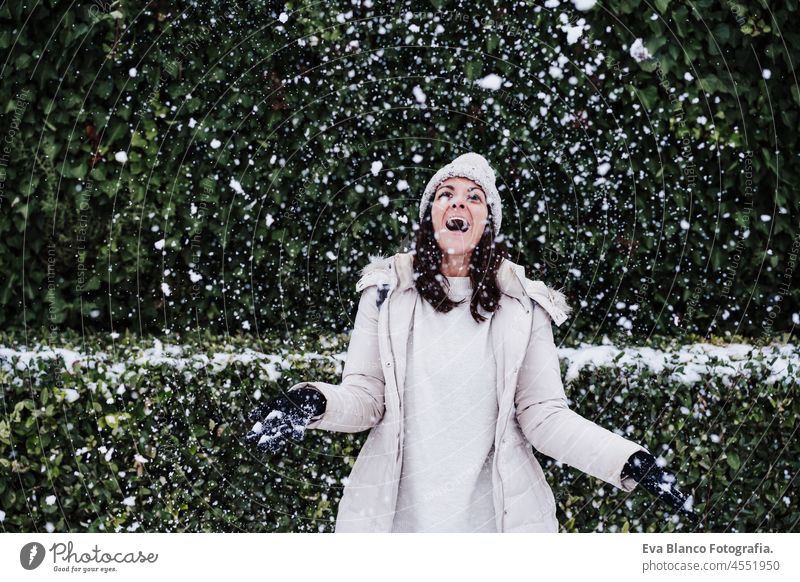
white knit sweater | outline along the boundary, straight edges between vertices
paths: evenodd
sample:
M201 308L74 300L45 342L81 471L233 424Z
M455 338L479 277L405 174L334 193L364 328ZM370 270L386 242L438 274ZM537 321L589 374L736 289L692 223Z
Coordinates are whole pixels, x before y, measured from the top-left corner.
M450 297L456 300L465 298L465 302L448 313L437 312L423 297L418 297L414 313L413 328L409 335L408 360L403 400L405 424L402 472L393 532L496 532L495 525L491 475L494 437L498 411L496 392L496 366L489 334L492 313L479 309L486 320L479 324L472 318L469 307L472 286L468 277L447 277L450 284Z

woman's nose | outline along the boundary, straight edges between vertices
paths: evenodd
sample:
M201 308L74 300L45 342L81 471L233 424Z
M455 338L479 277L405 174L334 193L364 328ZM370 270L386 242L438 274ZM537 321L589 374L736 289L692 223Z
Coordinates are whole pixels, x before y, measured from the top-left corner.
M458 207L456 206L464 207L464 202L462 201L455 201L455 199L452 203L452 207Z

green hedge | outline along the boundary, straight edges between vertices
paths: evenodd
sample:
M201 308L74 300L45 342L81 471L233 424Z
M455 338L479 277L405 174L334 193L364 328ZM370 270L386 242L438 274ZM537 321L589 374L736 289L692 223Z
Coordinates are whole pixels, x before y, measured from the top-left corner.
M16 1L0 6L0 46L8 52L2 91L6 105L0 128L6 143L0 199L1 326L161 333L207 328L219 333L314 326L319 332L345 331L357 272L371 252L393 253L411 233L420 193L432 172L467 148L484 153L497 168L504 205L504 232L516 260L584 306L573 331L579 337L706 333L775 337L790 330L800 302L793 278L798 248L796 184L800 93L791 63L800 62L796 0L767 8L765 3L657 0L652 7L635 0L599 4L583 13L565 1L550 9L541 2L508 2L490 7L462 2L284 3L201 0L182 7L139 1L69 5L47 0L28 8ZM654 58L637 62L629 51L639 37Z
M332 531L343 484L368 433L346 434L310 430L301 444L290 446L284 459L261 457L241 439L251 425L244 416L255 404L257 391L261 401L300 380L339 381L346 336L336 336L298 347L278 348L277 337L254 343L247 338L205 339L179 345L125 335L116 339L65 337L62 343L45 347L31 339L25 351L18 336L0 336L0 469L0 526L4 532L44 531L204 531L303 532ZM776 532L792 530L800 517L795 496L800 449L796 435L799 407L796 352L784 351L784 379L768 382L770 371L779 371L773 357L754 354L739 360L740 370L732 374L731 361L711 358L704 365L708 371L689 384L678 380L694 362L665 346L651 346L666 351L668 364L658 373L647 367L647 361L625 363L623 351L603 366L581 368L567 389L573 409L598 423L644 445L664 459L685 490L695 494L695 509L707 518L705 531ZM669 513L641 489L629 494L537 453L557 500L562 531L686 531L685 524L672 522ZM568 349L562 363L565 376L576 359ZM78 364L74 352L84 355Z

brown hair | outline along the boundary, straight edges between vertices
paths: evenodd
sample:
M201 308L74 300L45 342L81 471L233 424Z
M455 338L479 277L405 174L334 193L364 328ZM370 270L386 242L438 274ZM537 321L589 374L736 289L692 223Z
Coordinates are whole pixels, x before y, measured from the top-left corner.
M434 236L431 212L432 205L429 203L417 232L412 249L415 286L420 295L438 311L446 313L464 301L456 302L450 299L442 284L447 285L447 280L441 272L442 252ZM476 322L480 323L487 318L478 312L478 304L490 313L499 308L501 292L497 283L497 272L507 254L505 248L496 242L492 222L493 218L490 212L482 237L472 253L469 268L469 276L473 292L470 303L470 311Z

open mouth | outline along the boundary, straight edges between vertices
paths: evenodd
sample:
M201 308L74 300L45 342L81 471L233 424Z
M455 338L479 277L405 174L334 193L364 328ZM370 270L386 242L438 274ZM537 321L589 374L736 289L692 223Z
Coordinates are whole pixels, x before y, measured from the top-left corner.
M462 232L466 232L470 226L466 219L459 217L451 217L446 221L445 226L449 231Z

